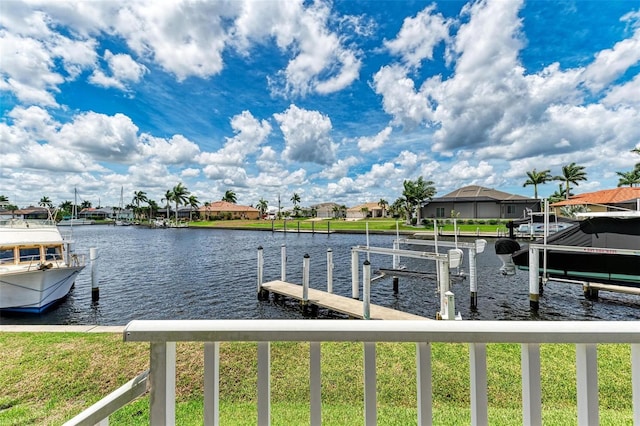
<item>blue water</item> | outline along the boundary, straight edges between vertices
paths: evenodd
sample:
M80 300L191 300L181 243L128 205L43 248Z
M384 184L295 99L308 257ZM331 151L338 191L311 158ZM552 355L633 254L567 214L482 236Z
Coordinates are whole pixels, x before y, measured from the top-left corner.
M303 255L310 254L310 287L325 290L327 249L333 252L333 293L351 297L351 246L367 244L364 234L306 234L211 229L158 229L96 225L73 227L76 252L88 255L90 248L97 248L100 298L96 303L91 301L91 271L89 266L80 274L70 295L52 311L38 315L2 315L0 321L4 324L81 324L122 325L134 319L283 319L303 317L299 305L294 302L257 301L257 248L264 247L264 282L281 278L281 246L287 245L287 282L302 283ZM456 295L456 308L464 319L485 320L640 320L640 297L601 291L598 301L585 300L580 286L550 282L546 287L537 313L530 312L527 273L520 271L513 277L504 277L499 272L500 263L490 241L484 253L478 255L478 308L471 311L468 279L453 284L452 290ZM434 279L400 276L399 281L399 294L393 294L392 277L387 277L374 281L371 292L373 303L433 318L439 309L439 297ZM433 261L403 258L402 262L409 270L434 271ZM395 235L369 235L370 246L391 248ZM371 255L372 269L392 267L391 256ZM340 317L321 310L322 317ZM423 247L411 247L415 250L428 250ZM360 264L366 256L360 253Z

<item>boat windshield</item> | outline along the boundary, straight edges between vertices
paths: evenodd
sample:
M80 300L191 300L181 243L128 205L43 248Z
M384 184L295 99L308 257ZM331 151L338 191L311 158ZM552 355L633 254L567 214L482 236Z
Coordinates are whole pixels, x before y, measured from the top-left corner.
M0 251L0 264L13 264L14 262L14 249L12 248L1 248Z
M19 249L20 255L20 262L31 262L40 260L40 247L22 247Z

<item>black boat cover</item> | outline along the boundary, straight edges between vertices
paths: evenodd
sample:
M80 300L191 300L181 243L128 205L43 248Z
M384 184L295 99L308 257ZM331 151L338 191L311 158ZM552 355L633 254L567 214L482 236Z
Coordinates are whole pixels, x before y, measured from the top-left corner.
M585 247L627 249L639 251L637 255L629 255L607 254L602 251L595 253L583 253L547 251L547 267L551 276L589 281L640 287L640 218L625 218L595 217L579 221L576 225L547 237L547 244ZM524 269L528 269L528 246L514 253L512 257L515 264ZM542 251L540 251L540 265L542 268ZM537 240L535 244L542 244L542 240Z

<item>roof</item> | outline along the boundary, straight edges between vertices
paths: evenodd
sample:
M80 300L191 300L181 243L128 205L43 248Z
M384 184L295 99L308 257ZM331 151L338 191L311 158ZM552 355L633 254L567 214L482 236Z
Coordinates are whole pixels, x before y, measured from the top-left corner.
M552 207L571 205L585 205L589 204L593 205L598 204L612 204L630 202L635 202L636 199L640 199L640 187L619 187L619 188L603 190L599 191L580 194L573 196L566 200L551 204Z
M347 209L347 211L356 211L360 212L363 208L367 208L369 211L376 210L381 210L381 208L379 204L375 202L371 202L367 203L364 203Z
M501 191L476 185L462 187L441 197L435 198L432 201L455 201L459 202L464 201L535 201L534 199L514 194L511 194Z
M249 206L240 205L224 201L216 201L211 203L207 206L202 206L197 210L200 212L250 212L258 212L259 210L253 207Z

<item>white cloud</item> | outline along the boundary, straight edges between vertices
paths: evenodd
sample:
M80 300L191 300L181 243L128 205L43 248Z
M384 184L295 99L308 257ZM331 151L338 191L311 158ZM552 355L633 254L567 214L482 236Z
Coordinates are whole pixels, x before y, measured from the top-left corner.
M335 152L338 146L332 142L330 134L332 128L331 119L317 111L305 110L292 105L283 113L273 115L279 124L285 141L285 148L283 152L283 157L290 161L315 163L323 165L330 165L335 159Z
M294 54L286 68L270 78L272 90L283 95L305 95L312 92L323 94L331 93L343 89L358 78L361 62L356 51L344 47L342 37L329 30L329 22L332 18L329 4L319 1L306 5L300 0L283 0L281 1L259 2L246 1L242 5L242 10L235 22L233 32L234 38L233 43L243 52L247 54L252 42L265 43L273 38L281 51Z
M389 137L392 131L392 128L388 126L376 135L372 137L360 137L358 140L358 147L361 152L368 152L373 151L381 147Z
M175 135L168 139L158 138L144 133L140 138L139 150L141 155L147 158L151 158L163 164L185 164L195 161L200 153L198 145L190 141L182 135Z
M357 158L352 156L347 158L338 160L329 167L325 169L318 174L319 177L330 179L334 179L341 178L347 176L348 172L351 167L360 163L360 160Z
M424 59L432 60L434 48L440 43L449 38L449 31L452 21L446 19L440 14L435 14L436 5L432 4L421 11L414 17L406 17L399 33L395 39L384 43L392 54L401 56L403 61L407 64L414 67L419 67L421 63Z
M107 63L111 76L107 76L101 69L95 69L93 73L88 80L92 83L104 87L112 87L121 90L127 90L128 84L139 82L143 76L149 70L143 65L139 64L126 54L114 54L107 50L105 50L104 59Z

